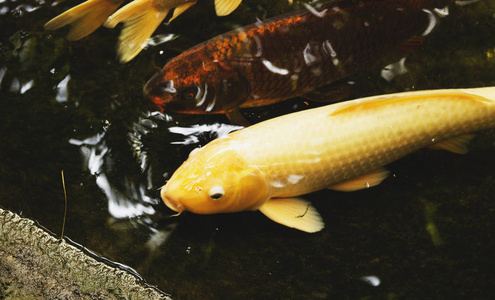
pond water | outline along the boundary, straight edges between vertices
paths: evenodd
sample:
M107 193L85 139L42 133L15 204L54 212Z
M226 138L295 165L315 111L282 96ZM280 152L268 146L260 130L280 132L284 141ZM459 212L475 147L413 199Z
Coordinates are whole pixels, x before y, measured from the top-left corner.
M120 64L114 55L119 30L100 29L81 41L67 42L64 37L66 31L44 32L43 23L80 2L73 0L62 2L0 0L0 137L0 206L35 220L57 235L61 234L64 209L64 196L61 174L63 169L68 199L65 236L102 256L133 268L151 284L179 299L347 299L458 298L487 299L495 295L495 198L495 130L482 132L470 143L468 155L458 155L439 151L423 150L388 166L393 175L375 188L350 194L325 190L307 196L323 216L327 228L317 234L307 234L278 225L257 212L205 216L186 214L176 217L159 199L159 189L194 148L237 128L221 115L197 116L161 113L141 96L143 86L167 61L193 45L234 28L297 9L306 1L245 1L230 17L215 17L212 1L201 1L168 25L162 25L155 33L155 42L127 64ZM384 64L378 64L351 77L356 82L353 97L416 89L495 86L495 1L486 0L467 5L452 5L435 29L425 40L423 50L399 54L396 61L404 57L407 71L388 81L381 75ZM323 104L293 99L275 105L243 111L252 122Z

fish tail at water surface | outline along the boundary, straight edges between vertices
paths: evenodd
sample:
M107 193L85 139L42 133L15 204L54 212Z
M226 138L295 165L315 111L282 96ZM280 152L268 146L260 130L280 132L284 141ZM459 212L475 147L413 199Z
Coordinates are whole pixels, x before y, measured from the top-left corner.
M124 28L119 38L118 54L120 61L124 63L129 61L137 55L145 46L148 40L156 29L163 21L171 10L173 10L173 14L169 21L173 20L197 2L197 0L134 0L116 12L115 12L124 0L87 0L87 1L65 12L54 18L45 24L45 30L55 30L67 25L71 24L71 29L67 37L68 40L78 40L90 34L103 24L107 27L114 28L119 22L124 22ZM242 0L215 0L215 8L218 16L224 16L229 14L238 7Z
M55 30L70 24L71 28L67 36L67 39L72 41L81 39L90 34L103 24L107 19L121 4L124 0L89 0L71 9L70 9L49 21L44 26L46 30Z
M171 21L179 15L197 2L197 0L190 1L190 0L175 1L165 0L135 0L120 9L108 18L104 25L105 27L114 28L118 23L123 22L124 26L119 37L118 55L121 62L127 62L134 58L145 46L148 40L156 29L163 21L170 11L175 8L174 14L170 20Z

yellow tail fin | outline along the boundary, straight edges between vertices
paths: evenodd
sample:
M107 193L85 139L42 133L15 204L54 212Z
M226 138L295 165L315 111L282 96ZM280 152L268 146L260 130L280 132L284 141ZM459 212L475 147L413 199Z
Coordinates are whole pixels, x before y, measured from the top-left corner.
M192 1L192 2L181 5L175 8L172 18L168 21L170 22L173 20L189 8L195 4L196 4L197 1Z
M119 38L120 42L118 48L118 55L121 62L127 62L134 58L146 45L148 40L156 29L162 22L169 12L173 8L168 0L135 0L117 11L107 19L104 26L111 28L115 27L118 23L123 22L124 26ZM193 2L178 6L171 20L191 6L197 2Z
M119 7L123 0L89 0L71 9L70 9L49 21L44 26L46 30L56 30L66 25L70 24L71 28L67 36L67 40L78 40L90 34L103 24L110 15Z

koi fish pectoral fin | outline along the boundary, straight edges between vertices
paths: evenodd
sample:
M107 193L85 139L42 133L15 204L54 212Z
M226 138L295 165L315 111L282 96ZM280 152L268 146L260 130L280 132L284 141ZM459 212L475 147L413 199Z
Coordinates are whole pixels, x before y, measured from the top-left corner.
M359 190L375 186L379 184L389 175L389 171L382 168L371 173L351 179L351 180L335 185L329 188L330 189L338 191L342 191L347 192Z
M235 109L226 112L226 114L232 125L238 125L242 126L247 127L251 125L249 121L242 115L239 108L233 108Z
M475 136L475 134L465 134L467 135L463 135L440 142L433 145L429 146L430 149L439 150L446 150L454 153L461 154L465 154L468 152L467 145L471 139L472 140Z
M216 13L219 16L226 16L228 15L238 7L242 1L243 0L216 0L214 1Z
M351 86L347 80L341 81L320 87L312 91L302 95L303 98L314 101L323 102L337 102L349 98L351 90Z
M272 198L262 205L259 209L263 214L272 220L283 225L310 233L321 231L325 226L321 216L316 209L312 206L310 202L300 198Z
M44 26L46 30L55 30L70 24L71 28L67 36L67 39L72 41L81 39L90 34L103 24L107 19L121 4L124 0L89 0L68 10L49 21Z

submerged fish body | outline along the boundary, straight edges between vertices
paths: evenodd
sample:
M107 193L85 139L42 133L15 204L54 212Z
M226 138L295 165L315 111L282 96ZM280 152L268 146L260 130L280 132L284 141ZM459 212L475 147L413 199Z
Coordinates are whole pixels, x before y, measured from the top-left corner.
M265 105L286 99L304 95L322 86L327 85L346 77L370 65L378 58L392 51L398 46L415 36L421 35L434 21L435 17L426 8L447 4L451 1L420 0L371 0L365 1L340 0L327 3L318 8L311 8L301 13L295 13L271 19L244 27L216 37L184 52L165 65L161 72L155 75L146 85L145 94L164 110L187 113L228 113L233 114L238 107L248 107Z
M371 187L380 183L388 174L384 166L412 152L425 147L443 149L458 153L466 153L465 145L474 131L495 127L495 87L477 89L424 91L400 93L366 98L335 104L278 117L235 132L211 142L204 147L194 150L161 190L162 199L169 208L177 212L188 211L200 214L227 213L248 210L259 210L274 221L308 232L316 232L324 227L321 217L309 202L296 197L325 188L343 191L352 191Z
M102 25L113 29L118 23L123 22L124 27L119 38L118 54L121 62L127 62L134 58L146 45L148 40L156 29L163 21L169 12L173 10L173 14L169 21L170 22L196 3L198 0L135 0L131 2L117 11L118 8L125 0L88 0L54 18L45 24L45 29L50 30L55 30L70 24L71 28L67 36L67 40L78 40L90 34ZM215 0L215 9L218 16L224 16L229 14L238 7L242 0Z

